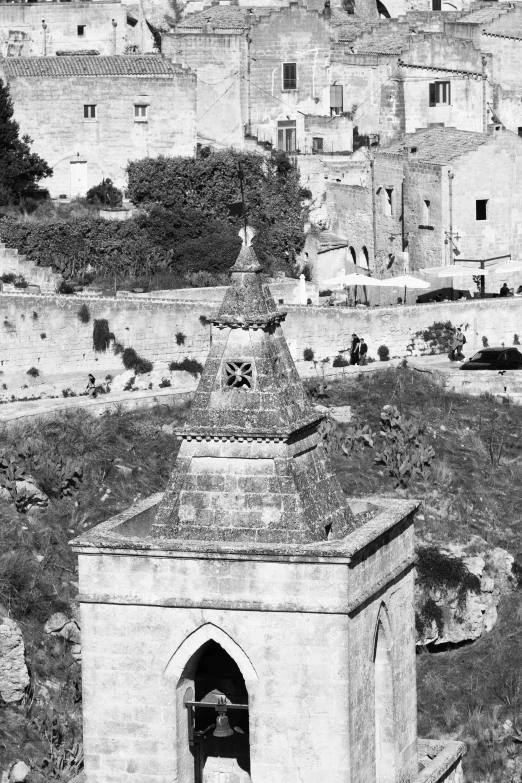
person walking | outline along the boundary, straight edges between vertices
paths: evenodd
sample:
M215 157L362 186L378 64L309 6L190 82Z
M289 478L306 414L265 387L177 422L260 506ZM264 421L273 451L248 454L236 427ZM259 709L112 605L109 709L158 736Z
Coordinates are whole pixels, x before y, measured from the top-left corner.
M352 335L352 339L350 351L350 365L357 365L359 358L359 343L360 341L358 336L354 333Z
M358 365L363 366L367 364L367 355L368 347L364 339L365 338L361 338L359 344L359 358Z
M462 332L460 328L458 328L453 338L450 349L449 355L450 361L461 361L465 359L463 352L463 346L466 342L466 339Z
M92 397L96 397L96 383L95 378L92 374L88 374L88 382L86 387L86 391L89 396Z

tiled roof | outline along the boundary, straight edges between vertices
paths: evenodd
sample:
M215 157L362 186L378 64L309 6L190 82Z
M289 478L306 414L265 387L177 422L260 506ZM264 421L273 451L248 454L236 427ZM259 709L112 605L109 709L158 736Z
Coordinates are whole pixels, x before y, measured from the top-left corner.
M363 34L371 29L371 24L361 19L358 19L353 17L347 20L334 20L333 25L338 28L338 40L341 42L352 42Z
M413 155L413 159L438 165L446 165L452 160L477 149L492 138L486 134L467 131L444 127L437 127L420 130L413 134L409 134L400 140L381 150L382 154L399 154L408 149L415 147L416 151Z
M370 37L366 37L361 41L355 43L354 48L355 53L368 54L378 54L395 55L400 54L408 49L412 39L412 35L407 28L396 32L388 32L385 30L375 30Z
M274 9L270 7L256 7L252 9L236 6L212 6L208 8L186 17L182 22L177 25L177 29L200 29L204 24L208 24L211 28L218 29L244 29L257 20L261 16L269 15Z
M482 24L490 22L498 18L502 13L507 11L509 9L504 9L500 6L496 5L496 7L491 7L491 6L479 9L461 17L457 21L460 23L473 23Z
M18 77L52 77L85 76L174 75L180 73L181 67L157 55L117 55L115 56L60 56L38 57L18 57L0 58L0 67L4 72L7 78Z

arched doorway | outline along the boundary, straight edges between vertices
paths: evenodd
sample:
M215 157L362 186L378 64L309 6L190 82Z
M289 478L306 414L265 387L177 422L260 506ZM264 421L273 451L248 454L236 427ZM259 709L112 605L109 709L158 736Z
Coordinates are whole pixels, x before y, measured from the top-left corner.
M385 5L380 1L382 0L376 0L376 4L377 10L378 13L380 18L387 18L387 19L391 18L391 16L388 10Z
M390 650L382 622L379 620L376 634L374 658L375 696L375 743L376 783L395 783L395 739L393 689L393 674Z
M363 246L361 252L360 257L359 264L362 268L369 269L369 254L367 249L366 246Z
M217 779L222 783L250 783L250 762L248 709L233 708L227 705L248 706L248 694L244 679L239 668L231 656L215 640L210 640L196 652L187 666L187 674L194 684L184 696L184 706L187 712L188 730L187 740L193 760L194 774L194 783L213 783ZM215 707L220 702L225 705L226 725L230 727L228 736L215 736L217 719L219 714Z
M355 250L351 245L349 248L350 256L351 256L350 260L354 263L352 264L357 265L357 258Z

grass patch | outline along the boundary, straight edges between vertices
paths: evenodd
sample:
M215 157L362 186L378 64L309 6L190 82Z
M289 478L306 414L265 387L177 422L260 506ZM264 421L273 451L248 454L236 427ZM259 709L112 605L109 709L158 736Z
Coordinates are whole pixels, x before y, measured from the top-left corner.
M0 430L0 450L18 452L21 442L32 455L41 455L31 472L35 479L49 490L49 461L79 464L84 478L73 495L52 492L48 507L33 514L18 513L10 503L0 500L0 602L20 624L26 645L26 657L31 676L30 692L25 703L19 706L3 706L0 710L0 743L3 768L18 758L44 772L45 778L54 779L51 769L42 768L46 759L59 767L62 756L79 760L82 754L75 745L81 738L81 668L72 660L65 641L44 634L43 625L53 612L62 611L69 617L74 607L78 590L75 556L67 543L71 538L127 508L135 498L148 496L166 486L179 446L175 437L162 432L162 424L181 423L186 419L186 409L162 407L127 413L118 412L95 419L84 411L70 411L48 419L27 422L7 430ZM131 471L119 471L118 464L126 465ZM42 696L45 683L49 694Z

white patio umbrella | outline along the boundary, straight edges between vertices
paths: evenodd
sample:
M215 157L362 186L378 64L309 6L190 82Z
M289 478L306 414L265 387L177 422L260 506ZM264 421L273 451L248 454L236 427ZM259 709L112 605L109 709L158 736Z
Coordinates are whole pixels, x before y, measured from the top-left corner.
M351 273L342 275L335 278L331 278L322 282L329 285L341 284L346 287L349 286L355 286L355 304L357 304L357 285L368 286L381 286L383 282L379 279L357 273Z
M522 271L522 262L513 260L500 265L492 271L496 274L501 274Z
M409 290L425 289L430 287L430 283L424 280L408 275L399 276L380 281L381 286L404 288L404 296L403 303L406 304L406 291Z
M444 267L437 275L437 277L459 277L467 275L480 276L485 276L489 274L489 270L476 267L466 267L455 265L450 265L452 266Z

